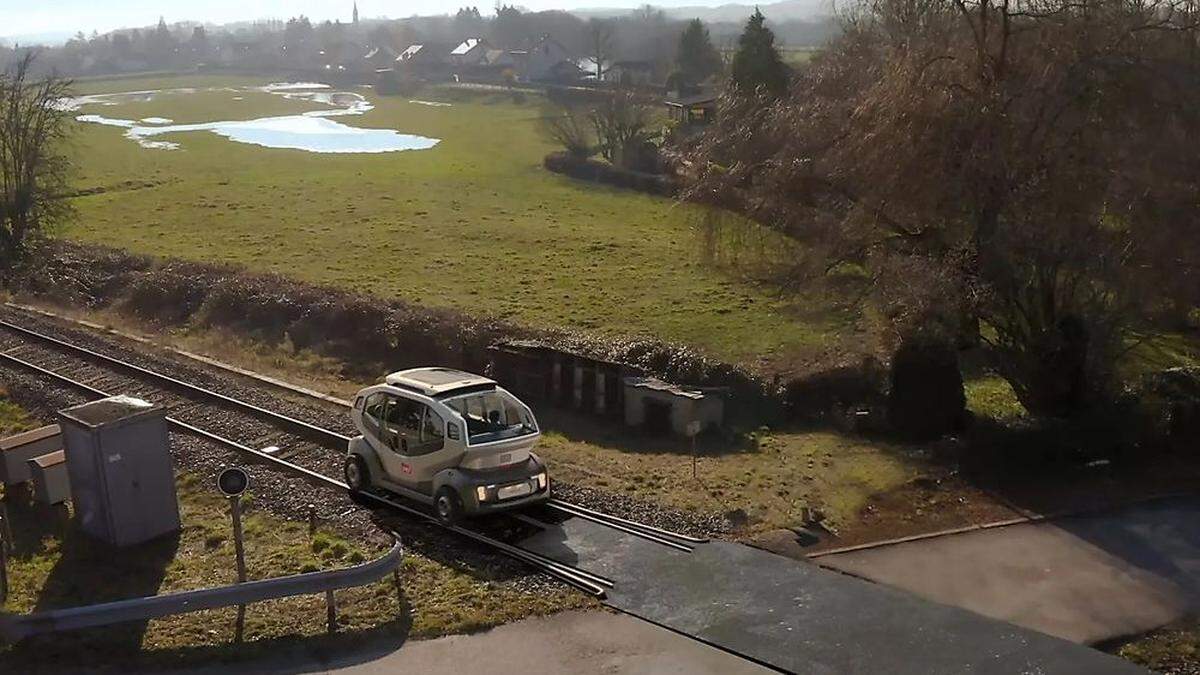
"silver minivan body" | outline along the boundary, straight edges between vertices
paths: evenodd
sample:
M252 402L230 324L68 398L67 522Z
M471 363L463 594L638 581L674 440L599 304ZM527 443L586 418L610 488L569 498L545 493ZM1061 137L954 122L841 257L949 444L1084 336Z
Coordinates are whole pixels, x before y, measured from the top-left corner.
M351 463L359 456L368 475L367 483L433 504L438 496L451 489L458 497L458 508L467 513L500 510L549 499L549 481L543 464L533 451L541 434L536 419L528 406L490 380L448 369L419 369L390 375L386 383L365 388L356 397L351 417L360 435L351 440L347 468L348 482L353 483ZM429 385L429 371L449 380L445 373L461 376L463 380Z

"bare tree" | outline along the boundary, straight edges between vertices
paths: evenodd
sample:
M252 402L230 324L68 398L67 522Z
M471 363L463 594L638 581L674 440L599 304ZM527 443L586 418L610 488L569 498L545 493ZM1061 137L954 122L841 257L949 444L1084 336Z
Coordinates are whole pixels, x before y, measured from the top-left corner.
M586 33L587 51L586 55L589 61L594 64L597 84L603 81L603 75L615 52L616 46L616 34L614 25L611 21L594 18L587 23Z
M1194 149L1200 136L1200 59L1197 48L1198 16L1194 3L1165 0L866 0L843 19L843 32L809 66L799 70L787 94L777 101L755 96L731 97L696 155L703 170L689 192L694 199L744 212L803 244L783 283L809 281L849 265L868 271L880 307L901 333L920 324L939 323L954 332L966 317L981 320L999 372L1007 378L1026 408L1036 414L1069 415L1107 391L1116 354L1147 318L1147 292L1162 302L1196 302L1196 265L1200 258L1200 159Z
M567 153L578 158L586 158L595 153L596 148L593 136L593 128L587 111L579 106L571 105L553 106L543 112L542 123L543 131L552 141L562 146Z
M591 117L599 144L599 151L610 163L632 169L642 169L645 147L656 135L650 130L651 116L649 109L637 99L634 93L626 90L615 92L592 110Z
M65 197L68 162L61 150L68 133L68 117L60 102L70 94L70 82L51 74L37 79L31 74L36 56L30 51L0 76L0 267L7 271L25 253L28 243L70 212Z

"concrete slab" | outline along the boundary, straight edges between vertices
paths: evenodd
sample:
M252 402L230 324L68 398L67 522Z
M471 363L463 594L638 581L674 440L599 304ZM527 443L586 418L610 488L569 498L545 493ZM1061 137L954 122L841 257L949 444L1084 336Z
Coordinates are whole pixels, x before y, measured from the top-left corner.
M398 673L420 673L424 675L463 675L467 673L520 673L524 675L558 675L562 673L621 673L679 675L759 675L770 671L677 634L629 616L610 613L577 611L510 624L482 633L396 644L384 641L349 653L312 652L300 649L273 654L270 658L178 671L179 675L280 675L296 673L325 673L341 675L380 675Z
M795 560L736 544L718 541L698 546L693 553L682 553L575 518L524 541L523 546L610 577L617 583L608 600L614 607L781 670L805 673L1080 673L1140 673L1145 671L1123 660L1069 642Z
M1089 643L1144 632L1200 611L1200 498L1175 498L1097 515L1065 518L1036 524L1022 524L816 558L821 564L937 600L1078 642Z

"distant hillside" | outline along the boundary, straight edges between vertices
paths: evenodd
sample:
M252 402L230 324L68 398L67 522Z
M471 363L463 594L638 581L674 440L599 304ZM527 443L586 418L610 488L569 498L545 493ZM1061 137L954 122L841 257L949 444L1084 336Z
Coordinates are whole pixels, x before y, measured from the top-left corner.
M16 44L28 46L40 45L49 46L54 46L61 45L68 41L74 34L72 31L47 31L49 32L5 35L0 35L0 44L6 43L10 46Z
M809 21L833 15L833 0L784 0L780 2L757 5L770 22L779 23L797 20ZM744 22L754 11L755 5L732 3L713 7L705 6L659 7L669 18L686 19L698 18L708 23ZM571 13L585 17L614 16L628 14L631 10L627 8L601 8L594 8L571 10Z
M833 0L784 0L779 2L758 5L782 46L803 48L821 45L838 31L833 17L834 11ZM714 42L721 46L728 47L742 31L746 21L756 8L754 4L726 4L718 6L657 7L670 19L683 21L698 18L707 23ZM589 8L569 11L580 18L610 18L628 15L634 10L626 8Z

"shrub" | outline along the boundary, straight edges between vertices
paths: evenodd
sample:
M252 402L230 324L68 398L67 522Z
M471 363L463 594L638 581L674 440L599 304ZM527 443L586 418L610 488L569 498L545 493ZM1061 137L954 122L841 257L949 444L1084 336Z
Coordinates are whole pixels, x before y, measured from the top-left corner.
M1144 433L1151 439L1175 448L1182 448L1200 438L1200 367L1179 367L1148 374L1129 393L1129 398L1133 400L1143 422Z
M930 440L962 428L966 414L966 401L963 382L956 353L952 345L938 338L917 335L905 340L893 357L891 385L888 401L888 417L893 428L904 437L915 440Z

